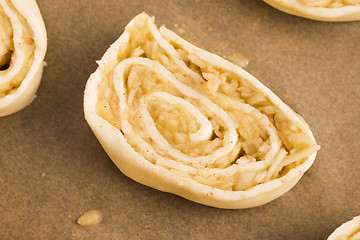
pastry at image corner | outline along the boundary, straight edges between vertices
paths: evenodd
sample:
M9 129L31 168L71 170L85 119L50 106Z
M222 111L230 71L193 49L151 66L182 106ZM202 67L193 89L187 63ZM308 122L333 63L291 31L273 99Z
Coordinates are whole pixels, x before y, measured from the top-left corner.
M262 205L280 196L293 187L312 164L319 148L308 126L305 121L255 78L244 70L220 57L194 46L163 26L159 30L154 23L154 19L143 13L134 18L127 26L124 32L116 42L112 44L98 64L98 69L89 77L84 94L84 111L86 120L106 152L123 173L136 181L159 190L173 193L198 203L221 208L247 208Z
M329 236L327 240L359 240L360 238L360 216L356 216L358 217L355 217L351 220L345 223L340 226Z
M6 116L14 113L26 107L34 98L40 82L44 64L44 60L47 44L46 32L44 23L38 7L35 0L0 0L0 26L2 30L0 33L0 116Z
M360 0L263 0L263 1L276 8L284 12L298 16L315 20L322 21L338 22L345 21L353 21L360 20Z

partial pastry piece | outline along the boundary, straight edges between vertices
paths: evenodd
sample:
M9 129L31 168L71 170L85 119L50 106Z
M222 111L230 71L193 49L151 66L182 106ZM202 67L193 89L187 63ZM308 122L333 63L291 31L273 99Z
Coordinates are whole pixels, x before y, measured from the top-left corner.
M351 21L360 20L360 0L263 0L268 4L284 12L298 16L315 20L324 21Z
M262 205L280 196L294 186L304 173L313 164L318 147L306 122L285 104L272 92L246 71L220 57L199 48L187 42L165 27L157 28L154 23L154 19L143 13L134 18L127 26L124 33L107 51L99 63L98 69L89 77L84 94L84 106L85 118L96 136L109 156L123 173L136 181L159 190L172 193L202 204L222 208L247 208Z
M351 220L343 224L339 227L329 236L328 240L360 240L360 216L356 216L358 217L355 217Z
M0 0L0 93L0 117L9 115L18 111L29 105L34 98L40 82L44 64L44 59L47 46L47 39L45 26L38 7L35 0Z

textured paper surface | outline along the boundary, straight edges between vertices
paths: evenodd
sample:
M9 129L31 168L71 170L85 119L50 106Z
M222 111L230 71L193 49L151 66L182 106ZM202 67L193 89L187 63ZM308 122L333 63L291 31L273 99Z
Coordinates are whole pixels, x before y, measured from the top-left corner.
M20 112L0 120L0 239L326 239L336 227L360 213L360 149L359 145L360 127L360 22L338 23L318 22L288 15L272 8L259 0L229 0L225 1L185 0L152 1L128 0L69 0L59 1L37 0L48 31L47 66L36 98L30 106ZM286 103L305 118L322 148L314 164L294 188L278 199L261 207L244 210L223 210L200 205L171 194L161 192L136 183L122 174L107 156L84 120L82 105L84 87L89 76L97 67L95 60L100 59L108 47L120 36L125 26L134 16L143 11L156 16L157 26L165 25L196 45L205 49L233 60L244 58L250 60L246 69L272 90ZM82 227L75 222L78 216L91 209L99 209L103 214L103 222L96 226Z

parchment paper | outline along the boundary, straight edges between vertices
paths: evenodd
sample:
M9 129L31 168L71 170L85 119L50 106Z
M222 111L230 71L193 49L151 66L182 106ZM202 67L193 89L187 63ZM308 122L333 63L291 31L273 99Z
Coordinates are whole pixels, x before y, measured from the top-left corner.
M318 22L285 14L258 0L151 0L65 0L61 1L37 0L47 28L48 40L47 63L37 97L30 106L16 114L0 119L0 239L295 239L326 239L334 229L344 222L360 214L360 138L360 22L336 23ZM127 23L136 15L144 11L155 16L157 25L165 25L198 46L236 61L244 58L250 61L246 69L272 90L286 103L305 118L322 148L314 164L293 189L275 201L260 207L244 210L223 210L197 204L171 194L160 192L137 183L123 175L107 156L84 120L82 104L84 87L89 76L97 67L95 60L99 60L109 46L119 37ZM99 209L103 214L103 223L90 227L82 227L75 222L79 215L91 209Z

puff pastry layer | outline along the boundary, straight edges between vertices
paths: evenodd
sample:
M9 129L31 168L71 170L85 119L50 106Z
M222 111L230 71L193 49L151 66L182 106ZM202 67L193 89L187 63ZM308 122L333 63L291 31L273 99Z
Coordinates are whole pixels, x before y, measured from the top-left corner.
M339 227L329 236L328 240L359 240L360 238L360 216L356 216L358 217L355 217L351 220L343 224Z
M319 149L308 126L303 119L287 106L273 93L246 71L220 57L194 46L164 27L157 29L152 18L143 13L134 18L127 26L124 33L108 50L98 63L99 67L90 77L87 83L84 96L84 104L85 118L105 150L114 162L123 173L136 181L159 190L173 193L202 204L222 208L247 208L262 205L280 196L294 186L304 173L312 164Z
M360 0L263 0L268 4L280 10L290 14L315 20L324 21L353 21L360 20Z
M27 106L34 98L39 85L44 64L43 61L45 56L47 45L46 29L41 15L35 0L0 0L0 25L1 29L0 36L0 116L5 116L16 112Z

